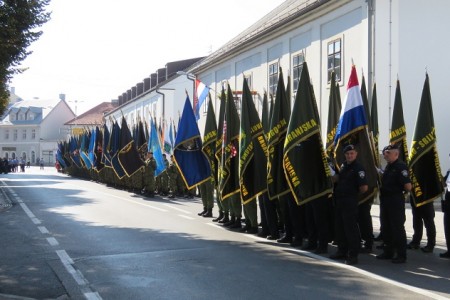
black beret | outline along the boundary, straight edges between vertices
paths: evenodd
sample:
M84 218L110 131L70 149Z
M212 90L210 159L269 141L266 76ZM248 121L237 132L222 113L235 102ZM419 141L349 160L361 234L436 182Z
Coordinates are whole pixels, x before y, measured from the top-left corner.
M350 144L346 145L343 149L343 153L345 153L352 150L356 150L355 146L353 144Z
M394 144L390 145L389 145L383 148L383 152L382 150L383 153L388 150L397 150L399 149L398 145Z

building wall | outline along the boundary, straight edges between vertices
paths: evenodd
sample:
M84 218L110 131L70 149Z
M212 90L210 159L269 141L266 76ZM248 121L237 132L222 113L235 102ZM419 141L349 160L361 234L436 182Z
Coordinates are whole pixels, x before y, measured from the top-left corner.
M450 141L447 137L446 130L449 126L449 119L446 112L448 108L448 89L450 62L447 58L447 50L450 46L450 42L446 37L450 22L447 13L450 9L450 2L443 0L422 1L418 0L383 1L379 0L376 3L376 32L375 63L380 129L380 143L384 145L388 142L397 77L400 81L403 107L407 133L408 146L410 149L426 72L429 76L438 149L442 169L447 170L450 166L448 155L450 151Z

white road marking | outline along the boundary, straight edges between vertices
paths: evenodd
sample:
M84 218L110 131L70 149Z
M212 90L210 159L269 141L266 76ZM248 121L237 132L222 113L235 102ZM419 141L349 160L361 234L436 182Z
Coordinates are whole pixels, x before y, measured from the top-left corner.
M59 244L57 240L53 237L48 237L47 239L48 243L52 246L58 246Z
M49 234L49 231L45 228L47 227L42 226L38 226L39 231L43 234Z

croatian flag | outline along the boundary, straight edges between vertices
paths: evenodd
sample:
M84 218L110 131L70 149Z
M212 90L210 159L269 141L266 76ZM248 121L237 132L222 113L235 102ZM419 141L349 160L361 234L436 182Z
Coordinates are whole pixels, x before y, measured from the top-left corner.
M342 140L346 137L355 132L367 126L367 119L366 117L359 85L355 66L352 66L352 68L349 80L347 87L347 93L340 116L334 141L336 146Z
M196 94L194 97L194 113L197 121L198 119L199 121L200 115L199 110L208 95L209 89L206 85L201 82L200 80L196 79L195 82L195 90Z

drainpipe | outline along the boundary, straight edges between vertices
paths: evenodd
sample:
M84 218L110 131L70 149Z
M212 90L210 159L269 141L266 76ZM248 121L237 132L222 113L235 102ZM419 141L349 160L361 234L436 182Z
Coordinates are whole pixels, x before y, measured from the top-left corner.
M164 88L158 88L154 91L158 94L162 95L163 100L162 111L162 117L164 121L165 119L165 94L159 91L162 90L174 90L176 89Z

